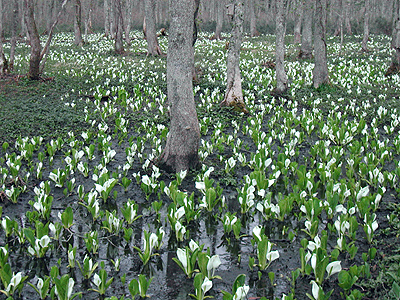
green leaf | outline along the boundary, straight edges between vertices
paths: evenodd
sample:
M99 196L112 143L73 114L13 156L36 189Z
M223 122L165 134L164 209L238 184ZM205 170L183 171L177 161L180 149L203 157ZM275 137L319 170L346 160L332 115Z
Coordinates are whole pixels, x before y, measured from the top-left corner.
M32 229L28 228L24 228L23 231L26 238L33 247L35 246L35 244L36 238L34 233Z
M223 300L231 300L233 296L233 295L228 292L222 290L221 292L223 295Z
M73 212L71 207L67 207L63 213L61 215L61 219L62 223L65 228L70 228L72 226L73 222Z
M139 294L139 284L137 280L136 279L132 279L128 287L133 300L135 297L135 296Z
M207 256L207 254L203 252L199 252L201 253L198 253L198 264L200 271L205 276L207 276L207 266L209 259Z
M12 276L12 271L9 263L8 263L1 269L0 270L0 277L4 287L7 288L11 280Z
M392 289L392 291L397 299L400 299L400 287L397 282L393 282Z
M338 275L339 286L345 290L345 291L349 290L352 286L352 278L350 274L345 270L341 270Z
M233 285L232 291L233 295L235 294L238 288L245 285L245 279L246 275L245 274L241 274L237 276Z

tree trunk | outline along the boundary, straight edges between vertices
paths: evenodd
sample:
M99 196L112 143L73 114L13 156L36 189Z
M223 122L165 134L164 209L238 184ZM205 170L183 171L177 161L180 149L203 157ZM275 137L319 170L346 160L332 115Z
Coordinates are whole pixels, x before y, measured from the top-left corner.
M400 20L398 20L396 27L396 31L397 31L395 43L394 47L395 51L395 55L394 59L395 63L399 68L400 64Z
M28 77L33 80L39 80L40 71L41 51L42 49L38 32L34 16L34 5L33 0L24 0L25 10L24 8L25 13L25 17L27 29L29 35L30 45L31 46L29 68Z
M393 40L392 44L395 52L394 53L393 61L391 67L394 67L394 73L399 73L400 71L400 0L396 0L398 1L397 6L397 19L395 25L394 31Z
M17 38L18 18L18 0L13 0L13 9L11 23L12 21L11 28L11 39L10 56L9 67L10 71L14 71L15 51Z
M53 15L53 11L56 10L56 6L54 2L56 2L53 0L49 0L48 4L47 2L45 8L47 10L46 13L46 29L47 35L50 31L51 25L52 25Z
M105 30L105 34L107 37L111 35L110 24L110 5L109 1L111 0L104 0L104 22L105 20L104 26Z
M2 75L8 72L8 63L4 53L3 44L3 0L0 0L0 75Z
M29 42L29 33L27 29L26 20L26 14L25 10L26 10L25 4L25 0L20 0L20 5L21 11L20 15L21 25L21 36L26 37L26 38Z
M69 1L67 0L63 0L61 7L51 27L45 46L44 46L40 55L40 60L41 60L39 72L42 73L44 69L45 64L47 59L47 55L49 51L49 49L53 35L55 26L56 26L67 3Z
M127 0L125 4L126 9L125 18L124 17L125 23L125 30L124 28L125 34L125 40L127 45L130 46L131 44L130 33L131 29L132 19L133 1L131 0Z
M314 10L313 7L313 0L305 0L304 5L304 20L302 32L301 43L299 58L306 59L311 59L312 57L313 46L312 45L312 27Z
M400 1L398 0L394 0L393 7L393 14L392 19L393 17L392 24L392 37L391 48L393 48L395 47L394 43L395 43L397 31L396 30L397 20L398 20L400 16L400 11L399 13L400 7Z
M275 67L276 71L276 77L277 85L275 90L277 94L282 94L286 93L287 89L287 76L284 67L285 42L284 40L285 36L285 16L286 12L285 5L286 0L277 0L276 3L277 12L276 15L276 63Z
M122 13L121 0L113 0L113 13L114 13L113 17L114 21L115 39L115 46L114 46L116 54L120 54L124 53L123 42L123 33L124 29L123 22Z
M343 12L343 1L345 0L341 0L339 1L338 10L338 27L337 34L334 35L340 34L340 48L339 52L341 53L342 51L344 40L343 19L344 21Z
M243 112L248 113L244 102L241 82L240 59L240 51L243 32L243 4L241 0L232 0L230 5L228 7L228 16L232 24L232 28L227 57L227 86L226 93L221 105L233 107L236 110Z
M221 35L223 23L223 17L224 11L223 7L224 5L224 1L220 0L216 1L215 0L216 10L216 17L215 15L216 20L215 39L220 40L222 39Z
M191 0L169 0L170 23L167 60L167 80L168 100L170 107L170 131L168 135L165 148L159 159L159 167L170 172L177 172L197 167L199 163L198 151L200 142L200 132L193 92L192 77L192 68L194 60L193 34L193 30L195 7L195 1Z
M250 36L253 37L258 36L259 34L256 28L256 22L255 5L256 5L255 0L249 0L249 6L250 24Z
M161 49L159 46L157 37L155 19L155 15L156 1L154 0L145 0L145 18L146 30L145 34L147 42L148 48L148 55L154 56L161 55L163 54Z
M341 32L343 23L343 11L342 4L343 0L338 0L335 13L336 13L336 26L337 26L334 33L334 36L338 36Z
M84 35L85 43L87 43L88 39L89 30L91 33L91 20L92 16L93 4L92 0L89 0L87 6L85 17L85 21L84 24L85 28L84 31Z
M369 51L368 50L367 45L369 37L369 24L370 6L370 0L365 0L365 4L364 23L364 33L362 43L362 50L365 52Z
M295 12L295 16L294 35L294 44L300 44L301 42L301 28L303 16L303 5L302 0L297 0L296 3Z
M75 0L75 5L74 24L74 31L75 39L74 41L75 45L80 46L84 45L83 44L81 29L81 20L82 10L81 1L79 0Z
M345 22L346 30L348 35L352 35L352 31L350 19L351 7L351 1L353 0L346 0L345 7Z
M69 0L64 0L62 3L61 8L55 20L52 25L45 45L42 49L34 15L34 5L33 0L24 0L24 8L26 24L27 29L30 39L31 52L30 57L30 62L28 74L28 77L33 80L38 80L41 72L43 71L47 57L55 26L56 26L64 8L68 1Z
M316 0L316 16L314 40L315 48L315 65L313 73L313 83L315 88L318 88L322 84L329 84L329 77L327 64L326 41L326 32L327 10L327 0Z
M117 25L115 23L115 11L114 13L115 7L115 0L110 0L109 7L109 17L110 35L111 39L115 40L116 38L116 27Z

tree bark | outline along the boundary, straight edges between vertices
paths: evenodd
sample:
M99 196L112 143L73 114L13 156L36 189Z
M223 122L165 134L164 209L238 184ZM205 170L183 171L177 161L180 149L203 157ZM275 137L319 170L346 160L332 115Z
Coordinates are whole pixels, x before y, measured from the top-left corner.
M302 0L297 0L296 3L295 12L295 16L294 35L294 44L300 44L301 42L301 28L303 16L303 5Z
M75 45L80 46L84 45L83 44L82 36L81 23L82 8L80 0L75 0L75 5L74 24L74 34L75 38L74 41Z
M394 49L394 54L393 61L391 67L394 68L394 73L399 73L400 69L400 0L397 0L397 17L395 25L392 44Z
M25 4L24 0L19 0L20 2L21 13L20 14L21 32L21 36L26 38L27 40L31 39L29 37L29 33L27 29L26 20L25 15L26 17L26 14L25 9L26 11Z
M220 40L222 39L221 32L222 32L223 20L224 8L223 10L224 2L225 1L220 0L219 1L215 1L216 9L216 14L215 16L216 20L215 39Z
M146 38L148 47L148 55L154 56L161 55L163 54L161 49L159 46L157 37L155 19L155 15L156 1L154 0L145 0L145 22L146 26L145 33Z
M394 42L395 43L397 31L396 29L397 21L400 17L400 1L398 0L394 0L393 7L393 14L392 19L393 17L392 24L392 37L391 48L394 48L395 46Z
M166 146L158 161L160 168L164 169L170 172L177 172L197 167L199 163L198 151L200 140L200 132L193 92L192 77L192 68L194 60L193 33L193 29L195 9L195 1L191 0L169 0L170 23L167 60L167 82L168 100L170 107L170 131L167 138Z
M9 67L10 71L13 71L14 69L15 53L17 37L18 17L18 0L13 0L13 7L12 16L11 23L12 21L11 28L11 41L10 54Z
M337 26L334 33L334 36L338 36L341 32L343 25L343 3L342 5L343 0L338 0L336 7L335 14L336 12L336 26Z
M351 1L353 0L346 0L345 7L345 24L346 30L348 35L352 35L352 29L350 19Z
M258 36L259 34L256 28L256 17L255 8L256 4L255 0L249 0L249 6L250 24L250 36L253 37Z
M86 42L87 44L89 31L91 32L91 22L93 6L93 1L91 0L89 0L87 4L87 9L86 9L84 25L85 26L84 30L84 34L85 44Z
M244 102L241 82L240 59L240 50L243 32L243 4L241 0L232 0L227 9L228 11L228 16L232 24L232 28L227 57L227 86L226 93L221 105L226 106L233 107L235 110L248 113Z
M115 8L114 1L116 0L110 0L109 7L109 19L110 35L111 39L115 40L116 39L116 35L115 12L114 13Z
M301 43L299 58L306 59L311 59L312 57L313 46L312 43L312 27L314 10L313 7L313 0L305 0L304 3L304 19L302 32Z
M46 60L53 34L55 26L56 26L64 8L68 0L64 0L62 3L61 8L55 20L52 25L45 45L42 49L34 15L34 5L33 0L24 0L24 8L26 24L27 29L30 39L30 44L31 48L29 69L28 73L28 77L33 80L38 80L40 75L44 68Z
M55 26L56 26L67 3L69 1L67 0L63 0L61 7L51 27L45 46L44 46L40 55L40 66L39 73L42 73L44 69L45 64L47 59L47 55L49 51L49 49L53 35Z
M0 75L3 75L8 72L8 62L5 56L3 46L3 0L0 0Z
M276 63L275 67L276 71L276 77L277 85L275 90L278 94L282 94L286 93L287 89L287 76L284 67L285 42L284 40L285 36L285 17L286 11L285 7L287 0L277 0L276 3L277 10L276 17Z
M28 77L33 80L38 80L40 73L41 51L42 49L38 32L34 16L34 5L33 0L24 0L25 9L25 16L27 31L29 35L30 45L31 46L29 68Z
M329 84L329 77L327 64L326 41L326 33L327 11L327 0L316 0L316 16L314 40L315 50L315 64L313 74L313 83L315 88L317 88L323 84Z
M130 46L131 44L130 33L131 29L132 19L133 1L131 0L126 0L125 7L126 8L125 11L126 11L124 19L125 21L125 29L124 27L125 35L125 40L127 45Z
M111 35L110 22L110 5L109 1L111 0L104 0L104 22L105 20L104 26L105 30L105 34L107 37Z
M114 15L113 16L114 22L115 38L115 42L114 46L116 54L120 54L124 53L123 42L123 33L124 29L123 22L122 13L121 0L113 0L113 11Z
M53 11L56 10L56 6L54 2L56 2L53 0L49 0L48 4L47 2L45 7L46 11L46 28L47 34L49 33L51 28L53 17Z
M370 0L365 0L365 4L364 23L364 33L362 43L362 49L365 53L366 52L368 51L367 42L368 44L369 34L369 24L370 6Z

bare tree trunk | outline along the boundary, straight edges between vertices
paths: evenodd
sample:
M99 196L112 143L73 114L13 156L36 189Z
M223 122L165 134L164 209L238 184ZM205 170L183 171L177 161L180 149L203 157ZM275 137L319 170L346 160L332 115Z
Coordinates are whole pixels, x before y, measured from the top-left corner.
M109 1L111 0L104 0L104 10L105 22L104 26L105 30L105 34L106 36L110 36L111 35L110 22L110 5Z
M300 49L299 58L305 59L309 59L312 58L312 53L313 49L312 42L312 27L314 10L313 7L314 0L305 0L304 3L304 19L302 33L301 45Z
M128 46L132 45L131 44L130 33L131 29L132 19L133 1L131 0L126 0L125 6L126 8L125 19L124 17L125 23L125 40Z
M194 0L195 4L194 22L193 27L193 38L192 45L194 46L197 40L198 35L197 24L197 18L200 4L200 0ZM192 71L192 80L196 82L198 81L198 78L195 66L195 60L193 60Z
M55 26L56 26L64 8L68 0L64 0L61 6L61 8L56 18L51 27L48 38L45 45L42 49L34 15L34 5L33 0L24 0L24 8L25 14L26 24L30 39L31 50L29 70L28 73L28 77L33 80L38 80L41 72L43 71L47 57Z
M75 45L80 46L84 45L83 44L81 29L81 20L82 10L81 1L79 0L75 0L75 6L74 25L74 31L75 39L74 41Z
M115 11L114 13L115 8L114 1L116 0L110 0L109 7L109 17L110 35L111 39L115 40L116 38L116 27L117 25L115 23Z
M352 30L350 21L351 3L352 0L346 0L345 7L345 22L346 30L348 35L352 35Z
M29 34L27 30L26 21L25 14L26 16L25 9L25 0L18 0L20 1L19 6L21 8L20 10L21 30L21 36L26 37L27 40L29 40Z
M215 39L220 40L222 39L221 34L223 23L223 17L224 11L223 7L224 5L224 1L220 0L221 1L215 1L216 9L216 24L215 35Z
M123 42L123 33L124 29L123 22L122 13L121 0L113 0L114 23L115 35L115 44L114 48L116 53L120 54L124 53Z
M48 38L45 45L42 50L40 57L41 62L40 64L40 68L39 72L42 73L44 69L46 61L47 61L47 56L53 35L55 27L57 24L68 1L69 0L63 0L61 7L52 25L49 33Z
M335 13L336 13L336 24L337 26L334 33L335 36L338 36L341 32L343 25L343 6L342 4L343 0L338 0L338 1Z
M0 75L3 75L9 71L8 68L8 62L5 56L3 46L3 4L3 0L0 0Z
M145 0L145 10L146 33L145 33L148 46L148 55L157 56L157 55L161 55L163 54L161 48L159 47L156 30L155 17L155 12L156 4L155 0Z
M31 49L29 66L28 77L33 80L39 80L40 71L41 51L42 49L38 32L34 16L34 5L33 0L24 0L25 10L25 17L27 29L30 39L30 43Z
M391 48L394 48L395 46L394 42L395 43L397 31L396 30L397 20L399 19L400 15L400 1L398 0L394 0L393 7L393 12L392 29L392 37Z
M50 31L50 29L52 24L53 16L53 12L56 8L55 5L54 0L49 0L49 1L46 6L47 13L46 24L46 29L47 35Z
M10 52L9 67L10 71L13 71L14 69L15 53L17 37L18 17L18 0L13 0L13 8L11 20L11 43Z
M258 36L259 34L256 28L256 19L255 8L256 4L255 0L249 0L249 4L250 24L250 36L253 37Z
M287 0L277 0L276 3L277 10L276 17L276 67L275 65L276 73L276 77L277 85L275 91L278 94L282 94L286 93L287 89L287 76L284 67L285 42L284 40L285 36L285 17L286 11L285 7Z
M195 7L195 1L191 0L169 0L170 25L167 60L167 78L168 100L170 107L170 131L168 135L165 148L159 159L159 167L170 172L177 172L197 167L199 163L198 151L200 142L200 132L193 92L192 77L192 68L194 60L193 34L193 30Z
M391 45L392 45L394 49L394 53L392 62L385 75L388 76L394 74L400 73L400 0L396 0L397 4L396 5L396 19L395 26L393 29L393 39Z
M345 0L339 0L338 11L337 9L338 19L338 28L334 35L336 35L340 34L340 54L342 51L344 40L344 32L343 28L344 22L343 2Z
M315 65L313 73L313 83L315 88L318 88L322 84L329 84L329 77L327 64L326 41L326 32L327 10L327 0L316 0L316 16L314 40L315 54Z
M296 0L295 15L294 35L294 44L300 44L301 42L301 28L303 16L303 5L302 0Z
M85 43L87 43L88 39L88 34L90 30L91 32L91 22L93 6L93 1L91 0L89 0L87 6L85 17L85 19L84 26L85 24L84 35Z
M236 110L248 113L244 102L241 82L240 59L240 50L243 32L243 4L241 0L232 0L227 9L228 11L228 16L232 24L232 28L227 57L227 87L225 97L220 105L233 107Z
M365 4L364 23L364 33L362 43L362 50L365 52L369 51L368 50L367 45L369 37L369 24L370 6L370 0L365 0Z

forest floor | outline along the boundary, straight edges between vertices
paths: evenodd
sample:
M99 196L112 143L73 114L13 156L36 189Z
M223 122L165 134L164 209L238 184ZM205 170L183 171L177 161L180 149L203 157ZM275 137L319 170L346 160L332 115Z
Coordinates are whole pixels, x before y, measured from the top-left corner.
M169 122L166 88L166 58L145 57L146 46L142 38L134 39L125 56L114 55L111 42L95 34L83 48L74 47L72 34L59 34L55 38L42 81L33 82L22 76L6 76L0 79L0 183L2 228L0 237L0 265L0 289L6 290L12 276L18 272L27 277L20 285L21 298L15 290L14 299L37 299L37 285L39 278L49 278L51 298L62 275L74 279L73 293L82 293L84 300L115 296L135 298L134 283L140 274L151 280L147 293L153 299L190 299L189 294L196 294L196 273L210 276L201 264L201 254L194 254L192 239L210 256L218 255L222 262L215 271L212 289L206 294L222 300L222 291L232 292L232 285L239 274L246 274L245 285L249 286L248 299L296 298L300 300L315 297L316 287L330 299L375 299L398 299L400 295L399 217L400 169L400 76L384 77L391 60L390 39L384 36L372 36L368 53L361 52L361 37L347 38L342 49L335 38L329 39L328 48L331 84L316 90L311 86L313 63L296 59L297 48L288 41L286 68L291 84L287 99L275 99L271 95L275 82L275 71L268 67L274 56L274 36L264 36L244 39L241 61L244 96L250 115L239 114L218 106L224 95L226 75L225 41L212 41L202 34L196 45L196 65L200 77L193 85L202 137L200 152L202 167L187 174L166 174L153 164L165 143ZM199 255L194 267L199 270L188 277L174 258L180 260L177 251L186 247L188 255ZM15 74L27 73L27 45L20 44ZM143 263L147 232L155 234L158 239L149 262ZM279 258L264 265L258 253L278 253ZM327 264L339 262L341 271L330 276ZM91 274L86 270L89 258L98 263ZM167 39L160 39L160 45L167 52ZM262 248L267 239L272 247ZM95 274L105 283L99 285Z

